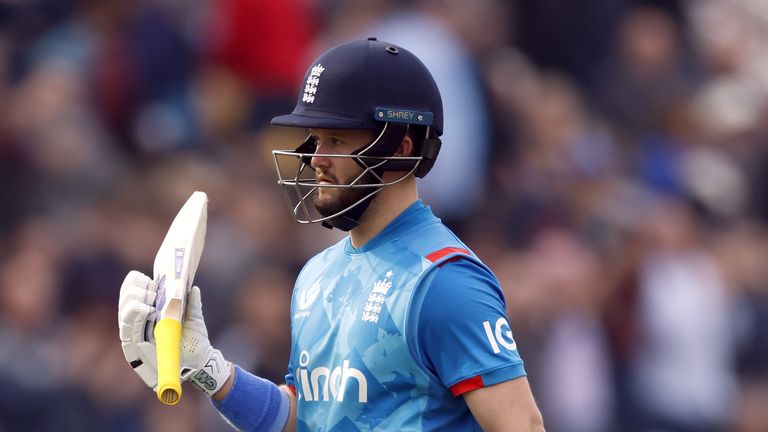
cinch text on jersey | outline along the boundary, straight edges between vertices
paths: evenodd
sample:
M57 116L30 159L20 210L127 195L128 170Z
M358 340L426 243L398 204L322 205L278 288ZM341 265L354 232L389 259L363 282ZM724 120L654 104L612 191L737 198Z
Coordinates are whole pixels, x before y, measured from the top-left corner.
M306 401L327 401L331 400L343 402L349 380L356 379L358 390L358 403L368 403L368 384L364 373L358 369L349 367L349 360L343 360L342 366L337 366L332 369L323 366L315 367L310 371L305 367L309 365L310 357L308 351L302 351L299 358L299 363L301 367L297 369L297 376L299 383L297 390Z

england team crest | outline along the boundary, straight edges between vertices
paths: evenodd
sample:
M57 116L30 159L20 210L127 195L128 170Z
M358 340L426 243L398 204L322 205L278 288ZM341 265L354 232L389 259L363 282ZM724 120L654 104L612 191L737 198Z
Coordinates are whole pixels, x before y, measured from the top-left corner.
M384 279L375 282L371 292L369 295L360 319L365 322L377 323L387 294L392 287L392 283L390 279L393 275L393 271L388 271Z

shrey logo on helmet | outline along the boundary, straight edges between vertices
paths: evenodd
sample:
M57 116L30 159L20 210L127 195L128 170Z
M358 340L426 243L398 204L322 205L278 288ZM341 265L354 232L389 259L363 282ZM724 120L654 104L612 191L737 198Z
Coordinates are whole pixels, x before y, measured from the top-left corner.
M325 227L347 230L354 228L376 194L385 187L401 182L410 176L423 177L429 172L437 157L441 145L440 136L443 130L443 108L439 90L431 74L420 60L408 50L373 38L337 46L320 55L308 69L301 87L297 103L292 113L272 118L272 124L293 127L322 129L369 130L374 131L375 139L349 154L325 154L326 158L351 158L361 167L361 174L350 184L319 186L310 162L317 148L316 140L310 136L294 150L273 150L279 183L295 219L300 223L321 222ZM321 216L311 204L319 187L349 188L361 191L360 198L335 214ZM407 134L414 143L414 151L410 155L394 156ZM384 180L384 172L398 172L393 180Z

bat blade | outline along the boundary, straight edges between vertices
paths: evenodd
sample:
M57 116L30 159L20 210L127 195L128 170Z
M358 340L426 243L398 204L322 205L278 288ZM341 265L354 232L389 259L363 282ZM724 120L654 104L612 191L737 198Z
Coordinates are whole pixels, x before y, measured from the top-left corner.
M186 308L187 295L192 284L204 246L207 222L207 209L208 197L204 192L196 191L189 198L174 219L156 255L153 268L153 278L158 286L156 304L158 315L154 332L157 349L158 378L157 395L161 402L170 405L176 404L181 399L180 366L180 342L182 325Z

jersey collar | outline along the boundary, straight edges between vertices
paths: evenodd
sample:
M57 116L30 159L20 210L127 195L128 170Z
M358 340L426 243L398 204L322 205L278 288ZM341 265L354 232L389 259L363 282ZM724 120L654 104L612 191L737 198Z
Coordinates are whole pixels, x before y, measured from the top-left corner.
M351 254L360 254L365 253L394 240L399 237L402 232L417 224L428 220L434 217L429 207L424 205L421 200L417 200L394 219L379 233L366 243L359 248L353 246L348 236L345 241L345 252Z

